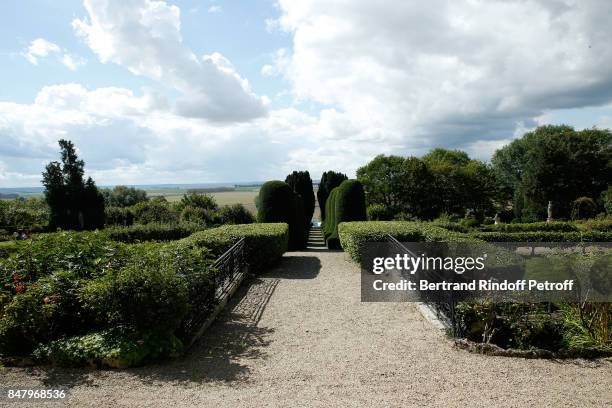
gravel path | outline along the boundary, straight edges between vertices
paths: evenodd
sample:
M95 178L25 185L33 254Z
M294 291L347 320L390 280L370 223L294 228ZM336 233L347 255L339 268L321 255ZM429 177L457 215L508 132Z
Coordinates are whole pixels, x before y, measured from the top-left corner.
M291 406L477 407L612 407L612 360L587 361L583 360L560 361L530 360L476 355L457 349L409 303L360 303L359 268L346 260L344 253L322 250L287 253L279 266L268 274L243 286L219 321L213 325L190 354L178 360L137 369L100 371L84 369L25 369L7 368L0 371L0 387L69 387L72 391L66 405L105 407L208 406L222 407Z

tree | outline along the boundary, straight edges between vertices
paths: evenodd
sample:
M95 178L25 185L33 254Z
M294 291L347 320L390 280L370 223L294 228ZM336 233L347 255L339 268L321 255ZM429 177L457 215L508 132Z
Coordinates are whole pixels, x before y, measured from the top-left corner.
M479 217L492 210L495 193L495 187L492 169L484 163L470 158L467 153L457 150L450 150L437 148L423 156L423 160L428 166L433 176L433 190L430 194L434 199L430 206L436 210L433 212L452 214L459 216L465 215L467 211L472 211Z
M349 179L346 175L342 173L333 171L328 171L323 173L319 185L317 193L317 198L321 214L321 221L325 220L325 207L326 201L330 194L333 189L341 184L343 181Z
M610 167L612 134L609 130L587 129L577 132L571 127L562 124L561 126L543 126L525 134L522 138L497 151L492 160L494 173L504 186L505 191L503 197L507 199L510 192L513 188L513 204L516 216L528 220L545 219L548 202L552 200L555 218L570 218L572 203L580 197L598 198L607 188L612 177L612 168Z
M212 195L204 193L198 193L194 192L189 194L184 195L181 200L176 206L177 210L181 211L187 207L191 207L203 209L203 210L216 211L218 210L218 205L215 199Z
M66 140L59 140L61 151L61 162L54 161L48 164L45 169L42 182L45 187L45 198L50 209L50 224L51 228L74 229L79 230L101 228L104 224L104 198L90 177L84 182L84 162L78 159L73 143Z
M304 214L304 224L308 230L314 213L315 199L312 180L308 171L294 171L287 176L285 182L292 188L294 192L300 196L303 202Z
M104 197L106 207L130 207L140 202L147 201L148 199L146 191L141 189L137 189L133 187L121 186L115 186L112 190L108 189L102 190Z
M424 161L415 157L404 158L399 156L392 156L379 155L366 165L357 170L357 178L363 185L366 192L366 197L368 205L378 204L384 206L390 214L394 215L404 212L419 218L426 219L432 218L435 214L435 206L432 205L434 181L433 175Z

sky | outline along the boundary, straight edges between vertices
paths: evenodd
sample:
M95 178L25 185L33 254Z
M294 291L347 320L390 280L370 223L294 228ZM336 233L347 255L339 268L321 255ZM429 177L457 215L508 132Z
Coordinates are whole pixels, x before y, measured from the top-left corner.
M135 0L21 0L0 3L0 187L38 186L45 164L59 157L58 139L73 140L90 176L100 185L222 182L282 179L293 170L309 170L314 180L326 169L352 174L378 154L422 155L435 146L465 150L473 157L487 162L495 150L538 125L564 123L580 128L612 128L612 2L605 0L485 0L378 1L346 0L264 0L242 1L202 0L165 1Z

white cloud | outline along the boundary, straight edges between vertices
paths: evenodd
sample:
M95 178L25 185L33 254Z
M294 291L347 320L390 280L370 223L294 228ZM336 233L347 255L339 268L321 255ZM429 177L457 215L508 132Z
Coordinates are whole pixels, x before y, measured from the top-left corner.
M256 95L251 91L248 81L240 76L228 60L218 53L199 57L183 44L180 28L180 9L163 1L137 0L130 1L118 0L85 0L85 5L90 18L75 19L72 24L78 35L83 37L102 62L113 62L124 66L134 74L146 76L162 82L182 92L183 96L177 104L177 112L185 116L203 118L218 122L238 122L250 120L267 115L266 99Z
M546 110L604 104L612 100L612 48L608 45L612 34L612 3L599 1L555 0L476 1L468 0L435 0L426 4L415 1L390 2L309 0L302 1L280 0L281 17L278 24L293 35L293 50L282 72L293 84L293 92L298 99L333 106L343 120L359 126L341 125L341 138L352 135L356 127L369 129L362 137L381 137L381 144L396 145L399 152L416 152L435 145L468 148L478 141L480 150L486 141L508 139L521 122L530 124ZM273 74L275 64L263 69L265 74Z
M86 64L86 60L84 58L70 54L67 50L63 49L58 45L42 38L39 38L32 41L28 47L20 54L33 65L38 65L40 59L45 58L53 54L57 54L60 62L69 69L73 71Z
M208 9L208 13L215 14L213 13L218 13L222 12L223 9L222 6L218 5L211 5Z
M86 60L84 58L71 55L72 54L65 53L62 57L61 61L63 65L64 65L69 69L73 71L77 70L80 67L86 64Z
M36 65L38 64L38 59L42 57L46 57L52 53L56 53L60 52L60 48L58 45L48 41L43 38L37 38L31 42L27 49L22 52L22 54L31 64Z

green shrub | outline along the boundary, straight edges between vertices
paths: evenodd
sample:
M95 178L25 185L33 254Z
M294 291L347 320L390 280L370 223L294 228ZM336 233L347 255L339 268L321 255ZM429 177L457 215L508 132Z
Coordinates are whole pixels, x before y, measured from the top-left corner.
M138 332L154 331L171 334L179 327L188 310L188 284L186 279L178 274L174 257L163 252L162 244L143 244L135 247L129 263L119 270L110 271L100 278L89 281L82 289L80 293L81 298L87 308L96 314L100 325L123 326L134 327Z
M368 222L348 222L339 224L338 228L340 241L342 247L354 261L360 262L361 255L364 245L368 242L386 242L389 234L401 242L479 242L468 235L446 230L436 226L431 223L411 222L395 221L390 222L378 221L379 222L370 221Z
M393 215L391 210L386 206L382 204L371 204L367 207L367 211L368 220L373 221L389 221L393 219Z
M7 258L18 251L18 247L22 241L17 241L13 239L14 240L9 240L0 242L0 259Z
M179 217L177 212L171 208L167 200L163 197L157 197L151 200L137 203L135 206L130 207L134 214L134 222L139 224L158 223L177 223Z
M330 206L329 216L326 222L326 240L328 248L340 248L340 243L338 233L338 224L343 222L358 221L364 221L367 219L365 203L365 194L361 183L356 180L345 180L336 188L332 190L332 194L328 199ZM333 195L334 190L337 192Z
M503 232L507 233L520 232L543 232L547 231L562 232L573 232L578 230L576 226L572 223L566 222L537 222L533 223L520 223L484 225L479 229L483 232Z
M249 224L254 223L255 220L252 214L241 204L234 204L232 205L226 205L222 207L219 212L219 215L223 224Z
M182 209L180 216L180 221L183 223L193 223L207 226L211 226L218 225L221 221L218 213L216 210L204 209L205 208L187 206Z
M16 294L9 303L0 308L0 355L16 355L21 356L28 355L37 344L42 341L48 339L48 331L51 325L51 308L43 304L43 294L34 287L24 284L24 293Z
M180 223L174 223L168 224L160 223L136 224L126 227L111 227L104 230L104 232L111 240L119 242L128 243L151 241L169 241L178 240L187 237L195 232L206 229L206 225L201 223L185 222Z
M301 249L305 247L307 236L307 230L305 233L303 222L304 217L303 212L303 207L299 207L299 199L287 183L280 181L268 181L262 185L259 193L258 222L263 223L287 223L289 226L289 249Z
M586 219L593 218L597 213L597 205L593 199L588 197L580 197L572 202L571 216L572 220Z
M260 224L232 225L226 225L198 232L179 242L189 245L208 248L217 257L224 253L241 238L245 237L246 251L246 257L250 265L251 272L258 273L263 271L277 262L288 249L288 225L283 223Z
M462 233L467 233L471 231L471 229L465 225L454 222L453 222L432 221L431 225L445 229L451 231Z
M336 219L336 199L338 192L338 187L334 187L330 192L326 199L325 210L326 215L323 224L323 234L326 241L327 241L328 237L333 233L334 229L337 224Z
M181 341L173 335L164 335L154 332L141 334L121 327L97 332L56 340L40 346L31 354L38 363L65 366L85 366L120 368L139 366L147 362L154 361L162 358L178 356L183 348Z
M473 237L488 242L608 242L612 241L612 233L608 232L593 231L575 232L539 231L532 232L480 232L469 234Z
M118 225L123 226L131 226L134 222L134 214L132 208L120 207L105 207L105 225L108 226Z
M218 211L218 205L214 197L210 194L204 193L193 192L183 196L180 202L176 206L177 210L181 211L188 207L197 208L214 212Z
M605 218L603 219L595 219L584 221L576 225L581 229L592 231L612 232L612 218Z

